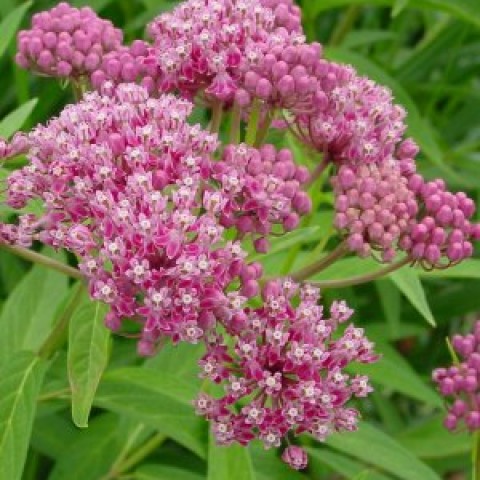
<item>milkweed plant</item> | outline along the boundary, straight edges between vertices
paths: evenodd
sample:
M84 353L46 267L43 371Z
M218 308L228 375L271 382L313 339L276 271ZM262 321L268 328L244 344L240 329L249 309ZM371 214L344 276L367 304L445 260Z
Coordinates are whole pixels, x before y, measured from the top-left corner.
M119 450L112 439L113 458L106 471L94 464L92 473L64 477L69 465L60 459L47 478L203 478L198 463L208 455L208 479L332 478L326 469L318 478L309 460L345 463L337 472L348 478L389 478L381 459L369 458L375 469L363 476L360 464L334 457L328 446L362 458L349 439L364 431L360 449L370 449L361 420L387 408L373 393L379 375L412 374L404 360L385 371L383 343L350 305L351 287L403 275L403 292L411 299L420 275L445 274L469 263L480 236L474 197L450 187L448 168L428 176L419 170L421 147L404 106L390 88L360 73L350 64L333 61L324 47L303 30L302 9L290 0L186 0L147 20L145 39L124 39L124 32L89 8L62 3L32 15L30 24L18 32L15 60L20 72L49 78L73 93L50 117L27 131L16 131L0 140L4 213L0 227L0 244L10 259L17 257L38 264L27 276L39 275L37 288L19 292L2 308L6 317L30 295L44 295L26 317L5 328L8 341L2 360L0 416L1 479L20 479L28 451L27 469L44 455L49 414L66 423L65 409L71 401L74 422L79 428L104 422L104 435L118 427L128 440ZM450 366L434 369L432 386L413 387L413 397L426 396L439 408L445 403L443 437L458 429L472 434L475 473L480 467L476 454L480 427L480 328L478 322L466 333L452 336ZM184 452L187 474L177 464L162 472L129 475L138 462L169 446ZM387 436L384 446L412 459L411 474L385 468L398 479L440 479L437 473ZM260 474L252 466L251 451L259 462L275 462ZM353 276L335 274L349 262L359 265ZM104 414L102 409L126 416L120 424ZM292 249L286 265L276 261L279 252ZM365 290L364 301L378 303L375 290ZM74 444L85 434L68 427ZM34 444L28 450L32 429Z

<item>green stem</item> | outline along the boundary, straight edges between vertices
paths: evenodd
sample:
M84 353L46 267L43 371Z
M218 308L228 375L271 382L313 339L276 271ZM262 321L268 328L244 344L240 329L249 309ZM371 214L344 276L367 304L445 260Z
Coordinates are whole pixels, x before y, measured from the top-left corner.
M373 281L381 278L395 271L412 262L411 257L406 257L400 261L391 264L384 268L368 274L351 277L346 279L326 281L312 282L312 284L324 289L329 288L343 288Z
M343 242L327 255L316 262L309 265L290 275L292 279L298 282L304 281L325 269L331 265L337 260L342 257L347 253L348 249L345 242Z
M346 36L350 31L354 25L358 17L361 12L361 6L357 5L352 5L343 13L341 19L337 25L330 38L329 43L332 46L336 46L342 43L342 42Z
M80 101L83 96L83 91L82 86L79 80L72 80L71 82L74 99L76 102Z
M74 293L61 317L51 332L38 351L38 356L45 359L49 359L64 343L67 337L67 329L69 321L81 300L84 293L84 283L79 283L75 288Z
M162 444L164 443L167 438L164 434L158 433L152 437L137 450L124 460L116 469L112 469L109 473L102 478L102 480L111 480L126 472L139 463L143 460L154 451Z
M46 393L42 395L39 395L37 399L38 402L48 401L49 400L62 398L70 394L71 392L70 388L65 388L63 389Z
M256 147L260 147L264 142L266 138L272 122L274 117L275 113L274 111L269 110L266 115L264 121L259 129L256 137L255 144Z
M241 117L242 111L240 106L236 103L234 103L231 116L230 139L230 144L239 144L240 142L241 121Z
M261 103L259 99L255 99L252 106L248 123L247 128L245 142L249 145L254 147L256 139L257 135L258 125L261 109Z
M309 188L323 173L325 170L329 165L329 158L327 154L324 154L324 156L320 164L318 164L316 168L312 172L309 180L305 186L305 188Z
M76 279L84 280L83 274L77 269L64 264L58 261L23 247L4 244L0 244L0 247L7 251L28 261L42 265L48 268L52 269Z
M212 116L210 126L210 131L213 133L218 133L220 129L221 122L223 113L223 103L221 102L215 102L212 106Z

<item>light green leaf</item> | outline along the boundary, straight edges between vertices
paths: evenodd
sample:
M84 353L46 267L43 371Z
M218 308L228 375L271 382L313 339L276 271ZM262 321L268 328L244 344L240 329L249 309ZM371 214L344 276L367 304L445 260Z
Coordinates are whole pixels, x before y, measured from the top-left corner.
M27 352L18 352L11 355L8 362L0 370L0 479L17 480L21 478L28 447L36 406L36 402L46 368L46 363L34 354Z
M9 114L0 121L0 137L4 138L8 138L16 132L21 129L21 128L32 112L36 105L39 100L35 98L25 103Z
M195 414L192 403L198 392L196 384L183 381L175 376L152 370L132 367L119 369L105 374L99 387L94 401L96 405L143 422L172 438L192 451L202 458L206 458L206 422Z
M410 0L395 0L392 10L392 17L395 17L399 15L409 4Z
M406 449L391 437L375 427L365 422L361 422L358 431L350 433L333 434L326 443L335 449L364 461L368 464L373 465L403 480L440 480L440 477L428 466L417 458L413 453Z
M158 465L152 464L150 465L145 465L136 470L134 477L135 480L172 480L176 479L181 480L204 480L204 476L190 471L164 465Z
M325 448L320 449L310 448L306 448L310 459L310 467L313 472L315 472L317 468L317 464L322 464L328 466L334 471L349 479L353 478L357 475L362 474L365 470L365 465L346 456ZM372 471L367 478L370 480L387 480L390 478L380 473Z
M468 259L457 265L446 269L429 271L429 272L419 269L418 272L421 277L426 279L431 278L461 278L480 279L480 259Z
M15 35L24 16L32 4L32 1L28 1L18 7L12 11L4 18L0 24L0 58L4 54L10 43Z
M235 444L230 446L217 446L211 433L209 443L208 466L208 471L207 480L223 480L227 479L234 480L255 480L255 474L253 470L249 449L240 445Z
M0 337L0 366L16 350L37 350L49 334L55 317L55 313L68 292L68 278L62 274L39 265L35 265L16 287L6 301L0 316L0 329L3 333ZM51 253L51 250L43 250L53 257L64 262L64 255Z
M96 390L107 363L110 337L110 331L104 326L104 318L109 308L104 304L87 300L88 303L81 305L72 316L69 326L69 343L67 364L72 396L72 417L75 424L79 427L84 428L88 426L88 419Z
M395 337L399 335L401 326L401 295L398 289L389 281L385 279L382 279L375 282L375 284L385 316L387 322L390 330L389 335L391 337Z
M427 386L421 379L415 371L402 356L395 351L391 346L385 343L376 343L375 351L381 355L380 361L370 365L356 364L350 369L359 374L368 375L374 383L382 385L404 394L434 408L442 408L443 402L433 389Z
M402 432L396 438L403 446L415 453L418 457L431 459L436 458L441 458L468 453L472 447L472 440L470 435L466 432L460 432L453 435L442 425L444 414L442 414Z
M305 480L305 477L299 472L293 470L288 466L279 458L278 453L274 449L266 450L263 446L256 442L252 442L249 446L249 451L251 456L256 477L257 480Z
M411 268L402 268L392 273L389 277L399 289L417 310L427 321L431 326L436 326L436 323L426 298L424 289L419 279L417 271Z

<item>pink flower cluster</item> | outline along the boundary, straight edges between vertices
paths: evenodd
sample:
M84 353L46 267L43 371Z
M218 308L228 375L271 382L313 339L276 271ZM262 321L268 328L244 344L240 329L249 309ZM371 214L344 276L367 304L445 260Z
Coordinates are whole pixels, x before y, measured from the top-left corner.
M185 122L193 106L187 102L168 95L156 100L148 97L146 90L133 84L124 84L100 94L88 92L82 102L67 107L46 126L40 126L28 135L30 164L9 176L7 203L14 208L22 208L32 199L39 199L45 207L44 215L37 217L31 214L20 216L19 225L2 225L2 240L27 246L37 239L56 248L66 248L80 257L80 268L89 280L92 297L111 305L107 324L114 329L120 328L122 318L132 318L141 324L142 335L139 347L142 354L152 353L154 345L161 336L170 336L175 340L196 342L215 325L216 320L226 321L242 309L246 298L257 293L257 279L263 273L259 264L247 265L244 259L246 255L239 243L223 241L218 207L212 199L214 193L211 156L217 147L217 137ZM227 287L236 279L244 288L227 293Z
M47 76L77 78L83 76L88 76L99 67L105 54L115 50L121 45L123 37L122 31L114 27L110 21L99 18L91 8L85 7L79 9L71 7L68 3L62 2L50 10L39 13L33 16L31 29L20 32L18 36L18 52L16 58L17 63L22 67Z
M366 377L348 375L344 369L353 362L369 363L376 360L372 343L365 338L363 329L349 325L340 336L337 332L339 325L347 321L354 312L343 302L333 302L328 317L324 316L323 307L317 304L320 298L318 290L306 284L298 291L298 285L287 279L268 282L263 291L263 307L245 310L243 316L238 316L225 328L233 337L233 343L222 341L221 337L209 344L207 352L200 362L203 377L223 386L225 393L218 399L202 392L195 402L197 412L213 422L213 431L220 445L235 442L245 445L258 437L267 448L280 446L283 438L290 432L296 435L307 432L323 442L333 431L355 430L359 412L345 405L351 397L365 397L372 389ZM297 450L287 449L283 458L295 468L305 468L307 459ZM295 308L292 299L299 292L300 304Z
M299 138L321 152L325 153L330 161L351 164L381 163L392 158L396 147L401 140L406 128L405 121L405 109L394 104L392 95L389 89L378 85L370 79L358 75L352 67L325 61L320 61L315 69L321 90L316 111L307 115L298 115L294 122Z
M441 179L427 182L418 174L414 174L409 179L409 187L417 196L421 209L418 217L400 243L401 248L408 252L414 260L420 261L429 268L440 267L457 263L472 256L473 252L472 242L480 239L480 224L472 223L471 220L475 212L475 202L462 192L452 193L446 190L445 182Z
M308 169L295 165L292 153L285 148L277 152L273 145L265 145L258 149L242 145L228 145L224 151L222 160L213 166L213 178L219 182L221 190L209 196L209 201L217 203L215 207L219 212L222 225L226 227L235 226L241 235L252 233L260 235L255 242L256 250L265 253L268 249L268 241L265 237L270 234L275 224L280 224L286 232L298 227L300 216L311 211L311 201L308 195L299 189L309 178Z
M373 163L354 168L344 165L339 167L338 174L330 179L334 188L336 214L334 224L339 230L347 232L347 244L350 250L363 257L369 256L373 250L380 250L383 261L388 262L395 258L399 239L406 231L418 212L418 207L414 192L408 188L408 179L404 176L396 164L383 163L379 165Z
M239 68L242 61L253 62L263 50L268 49L271 43L280 43L291 36L299 36L295 33L299 26L299 18L294 7L283 4L275 7L281 16L277 23L274 12L256 0L240 0L233 2L213 0L202 1L189 0L182 3L171 13L162 14L149 24L148 31L154 42L152 52L156 58L162 91L179 90L183 96L193 97L198 93L203 93L207 101L231 102L238 87ZM277 28L276 23L283 25ZM147 59L148 64L153 61Z
M463 421L470 432L480 430L480 321L476 321L474 331L464 336L455 335L452 340L453 349L463 358L461 362L451 367L436 369L433 373L433 379L436 383L441 394L450 400L447 415L444 422L445 427L451 431L456 430Z

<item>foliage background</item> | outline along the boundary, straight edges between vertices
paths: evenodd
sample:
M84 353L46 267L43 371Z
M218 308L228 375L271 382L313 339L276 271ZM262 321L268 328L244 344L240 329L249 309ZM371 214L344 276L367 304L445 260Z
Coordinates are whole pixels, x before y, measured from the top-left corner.
M372 376L377 391L359 406L365 418L358 433L334 436L324 446L305 438L312 464L304 474L285 469L274 451L265 452L259 447L222 449L209 444L207 427L193 412L190 403L198 387L195 370L198 347L165 348L156 358L143 362L136 357L133 342L120 338L111 339L102 326L102 308L78 297L73 308L74 288L64 276L33 266L0 249L0 480L33 479L63 480L152 479L210 480L393 479L417 480L469 478L470 439L464 432L453 436L442 429L443 404L430 383L431 369L450 362L444 339L453 332L468 330L480 311L480 260L474 259L450 270L427 273L405 268L383 280L365 286L325 292L327 300L342 296L357 310L355 320L376 341L383 358L379 364L361 368ZM480 4L478 0L303 0L304 24L309 39L324 43L327 58L352 64L363 73L392 88L398 102L407 107L410 133L422 147L420 168L427 177L444 176L452 189L465 190L480 202ZM15 51L14 38L18 25L26 25L33 12L52 7L54 1L42 0L24 4L15 0L0 1L0 135L9 136L18 128L27 128L56 114L71 97L69 90L48 79L31 76L17 68L12 60ZM262 259L269 273L284 274L318 256L331 240L332 198L327 186L323 192L312 192L316 209L300 231L275 241L272 251ZM87 4L125 30L127 41L142 36L145 23L177 2L164 0L92 0L73 4ZM69 342L49 362L35 354L54 324L72 312ZM347 258L317 278L342 278L378 268L373 262ZM286 135L272 138L295 149L298 161L310 165L315 161ZM87 430L72 424L71 399L73 395L75 422L85 425L96 384L108 362L93 403ZM8 217L8 209L1 207L1 216ZM74 380L73 394L69 385L69 377Z

